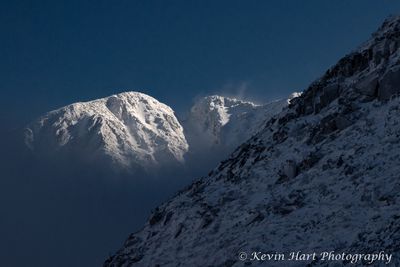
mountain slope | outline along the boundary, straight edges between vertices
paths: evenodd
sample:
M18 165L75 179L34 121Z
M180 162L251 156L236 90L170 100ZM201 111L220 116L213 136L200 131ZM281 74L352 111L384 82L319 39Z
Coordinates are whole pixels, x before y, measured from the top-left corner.
M193 105L187 118L183 122L186 137L190 146L191 152L196 153L215 151L223 151L230 152L241 143L249 138L258 131L263 122L280 112L286 107L292 98L299 95L299 92L291 95L288 99L277 100L266 104L258 105L251 102L239 100L238 99L214 95L201 98Z
M105 262L104 266L241 266L245 264L275 266L330 266L345 265L344 261L288 262L241 262L238 257L239 251L250 253L254 251L288 253L292 251L318 252L329 251L352 253L373 253L379 251L396 254L391 258L391 265L400 266L400 227L398 223L400 204L400 100L396 95L400 92L399 73L400 17L394 17L385 21L371 39L357 50L343 58L324 75L310 86L301 96L292 100L288 108L267 122L262 130L241 146L206 177L199 180L156 209L142 230L129 236L122 248ZM386 262L380 261L373 264L383 266ZM359 261L359 265L368 263Z
M117 168L147 168L151 166L157 166L182 162L184 153L189 149L181 126L170 107L145 94L134 92L128 92L92 101L75 103L48 113L41 117L26 128L25 133L25 143L38 154L50 156L62 153L71 154L86 161L97 162L103 160Z

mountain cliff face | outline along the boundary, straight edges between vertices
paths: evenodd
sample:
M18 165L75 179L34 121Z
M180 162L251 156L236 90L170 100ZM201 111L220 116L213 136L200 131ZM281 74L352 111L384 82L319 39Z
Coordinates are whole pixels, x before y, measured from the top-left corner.
M222 151L232 152L233 149L256 133L262 124L273 116L281 112L283 108L287 106L290 100L294 97L300 95L299 93L293 93L289 98L258 105L251 102L239 100L238 99L214 95L201 98L193 105L188 116L183 122L186 137L190 146L191 153L199 153L203 152L210 153L210 150L215 152Z
M105 262L104 266L236 266L266 264L270 266L282 266L282 262L240 262L238 252L250 253L254 251L273 252L308 251L330 251L352 253L372 253L378 251L395 254L390 263L394 266L400 265L400 259L397 254L400 249L399 205L400 201L400 100L397 96L400 92L400 17L394 17L385 21L369 41L352 53L343 58L316 81L299 97L292 100L288 108L267 122L258 133L242 145L206 177L200 179L155 210L142 230L129 236L122 248ZM292 262L292 266L330 266L345 265L342 261L334 262Z
M183 155L188 151L188 145L185 138L182 127L175 116L173 110L166 105L147 95L136 92L128 92L88 102L75 103L46 114L28 126L25 131L25 143L38 154L50 156L55 155L59 156L61 153L72 154L84 160L93 162L104 161L116 168L145 168L183 162Z

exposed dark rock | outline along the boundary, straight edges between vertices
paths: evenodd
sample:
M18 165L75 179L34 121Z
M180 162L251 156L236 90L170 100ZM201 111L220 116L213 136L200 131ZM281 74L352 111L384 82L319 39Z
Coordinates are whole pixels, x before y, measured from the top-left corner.
M298 168L299 172L307 170L311 168L317 163L318 163L322 156L317 153L310 153L307 157L303 159L303 160L298 166Z
M152 225L154 225L161 221L164 216L165 212L164 210L160 210L159 208L156 208L149 220L149 224Z
M249 225L264 220L265 216L260 212L257 212L253 219L248 223L246 224Z
M296 210L304 205L304 194L300 191L293 191L289 196L289 198L283 198L279 200L274 203L273 204L271 208L271 212L275 214L283 215L283 216L287 215Z
M378 77L374 75L373 76L369 76L365 78L358 82L355 86L356 89L360 94L371 97L377 97L378 93L378 86L379 88Z
M201 229L207 228L213 221L213 218L209 215L207 215L203 217L203 221L201 225Z
M168 212L165 217L163 224L166 225L171 219L174 213L171 211L172 212Z
M343 130L351 125L353 123L350 120L343 116L340 116L339 114L339 116L335 118L336 129L337 128L339 130Z
M289 113L279 119L278 122L279 125L285 124L286 123L293 119L297 118L298 117L297 113Z
M400 93L400 68L396 70L392 70L388 72L382 77L378 91L378 98L381 100L387 100L391 98L392 96L397 95Z
M287 136L288 136L287 132L283 129L282 128L280 129L276 132L273 135L273 140L277 142L277 143L281 143L286 140Z
M124 246L129 247L134 245L142 241L142 239L141 238L136 236L133 234L125 241Z
M333 101L339 96L339 85L336 83L327 86L323 88L323 91L320 97L320 102L321 108L325 107L331 103Z
M183 230L184 226L181 222L178 226L174 236L175 239L179 237Z

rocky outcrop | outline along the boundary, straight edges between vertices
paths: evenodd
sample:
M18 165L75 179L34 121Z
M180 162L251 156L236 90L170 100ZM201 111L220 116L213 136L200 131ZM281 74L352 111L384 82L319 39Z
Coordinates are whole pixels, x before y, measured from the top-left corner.
M299 114L306 114L317 113L334 101L340 97L349 99L356 98L362 99L366 101L371 101L377 98L382 101L387 100L400 93L400 89L398 85L400 73L398 69L398 65L400 60L400 26L398 22L399 17L393 17L386 20L372 38L358 49L343 58L335 65L331 68L319 79L311 85L297 101L297 110Z

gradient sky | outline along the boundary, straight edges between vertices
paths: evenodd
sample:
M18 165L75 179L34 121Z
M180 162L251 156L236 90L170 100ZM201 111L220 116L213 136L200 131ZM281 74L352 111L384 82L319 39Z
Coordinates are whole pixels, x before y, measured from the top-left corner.
M185 111L195 97L212 93L235 95L261 102L285 96L295 90L302 90L338 59L367 39L389 14L398 14L400 10L400 1L386 0L350 0L323 1L319 0L239 1L121 1L54 1L8 1L0 0L0 91L0 115L1 125L9 129L21 126L44 112L73 102L93 99L128 90L140 90L171 106L179 112Z

